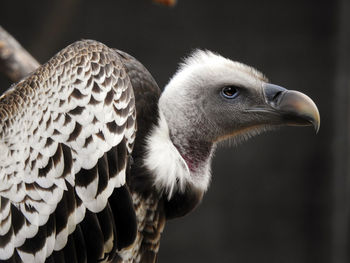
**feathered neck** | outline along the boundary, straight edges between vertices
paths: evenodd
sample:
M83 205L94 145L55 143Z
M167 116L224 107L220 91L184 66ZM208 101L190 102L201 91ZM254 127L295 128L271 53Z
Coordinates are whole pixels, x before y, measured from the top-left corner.
M213 144L211 143L202 141L194 138L190 138L185 142L180 143L175 141L179 141L175 137L170 135L170 138L176 148L179 152L181 156L185 161L189 169L192 173L196 173L201 167L205 163L210 159L213 149Z
M183 136L175 137L175 134L171 134L168 124L162 111L160 109L158 125L153 128L147 140L147 153L144 163L147 168L152 172L155 186L158 191L166 194L169 200L176 192L184 193L187 184L202 191L206 191L209 185L211 176L211 162L214 145L207 144L203 145L190 140L185 141ZM183 141L180 140L181 137Z

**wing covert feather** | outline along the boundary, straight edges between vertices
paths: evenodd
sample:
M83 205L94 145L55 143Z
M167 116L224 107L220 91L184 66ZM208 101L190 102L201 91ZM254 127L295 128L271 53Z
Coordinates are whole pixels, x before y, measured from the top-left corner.
M55 251L62 249L68 242L69 246L76 246L70 236L78 226L79 234L81 230L78 225L86 216L98 213L104 210L114 189L125 184L126 160L131 152L135 138L136 126L135 100L130 80L118 55L115 51L98 42L87 40L76 42L61 51L27 78L14 85L0 97L0 189L0 260L20 257L25 262L43 262ZM39 240L35 246L31 245L34 238ZM116 151L118 147L126 151Z

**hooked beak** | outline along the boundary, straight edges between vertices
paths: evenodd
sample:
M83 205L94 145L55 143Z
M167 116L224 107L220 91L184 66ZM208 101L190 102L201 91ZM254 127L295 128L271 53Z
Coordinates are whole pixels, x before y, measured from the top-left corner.
M320 117L318 109L314 102L310 98L304 94L300 92L292 90L288 90L282 87L268 83L264 83L263 86L264 95L267 106L262 108L250 110L256 112L270 112L274 115L278 116L282 123L293 126L307 126L312 125L317 133L319 129L320 125Z

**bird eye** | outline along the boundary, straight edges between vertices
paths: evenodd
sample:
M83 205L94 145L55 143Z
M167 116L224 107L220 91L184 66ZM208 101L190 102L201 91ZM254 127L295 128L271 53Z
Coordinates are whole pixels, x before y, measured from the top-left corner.
M229 99L233 99L237 97L239 93L238 89L236 87L232 86L227 86L222 89L221 93L225 98Z

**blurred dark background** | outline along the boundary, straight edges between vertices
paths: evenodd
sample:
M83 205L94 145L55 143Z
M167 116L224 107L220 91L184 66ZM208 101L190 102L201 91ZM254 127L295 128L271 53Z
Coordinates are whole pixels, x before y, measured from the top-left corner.
M0 25L10 32L33 56L43 63L65 46L79 39L96 39L108 45L128 52L143 62L163 88L176 69L178 61L196 47L212 50L232 59L254 66L268 76L272 83L301 91L309 95L319 107L321 118L321 130L316 136L312 128L285 128L275 132L264 134L236 147L219 147L213 163L213 178L211 186L200 207L186 217L168 222L161 243L159 262L227 262L250 263L256 262L283 263L349 263L349 197L350 193L349 166L349 136L350 112L348 91L350 84L350 0L290 0L286 1L276 0L267 1L253 0L178 0L178 4L173 8L156 5L149 0L84 1L80 0L3 1L0 10ZM0 84L3 92L11 83L4 76L0 76Z

